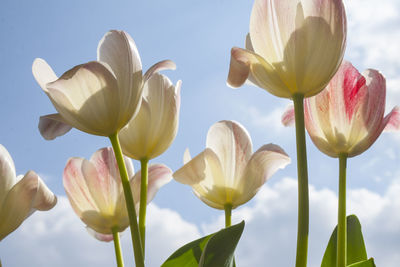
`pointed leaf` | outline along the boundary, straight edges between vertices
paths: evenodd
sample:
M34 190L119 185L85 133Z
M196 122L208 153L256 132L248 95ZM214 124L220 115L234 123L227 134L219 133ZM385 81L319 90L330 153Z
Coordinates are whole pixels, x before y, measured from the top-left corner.
M347 218L347 264L349 265L368 260L367 255L365 247L364 241L361 230L361 226L358 218L354 215L348 215ZM321 267L336 267L337 240L337 226L333 232L330 239L322 261ZM361 265L359 266L365 266ZM370 265L365 265L366 266Z
M206 245L201 256L199 267L211 267L215 266L228 267L234 266L234 252L236 247L238 243L244 228L244 220L242 222L233 226L224 229L218 232L213 236L209 240Z
M374 262L373 258L369 258L371 259L355 263L347 266L348 267L376 267L375 263Z
M187 244L180 248L171 255L161 267L172 267L177 266L188 267L192 267L198 266L202 252L207 242L213 234L206 236L191 242Z
M217 261L208 262L211 260L216 259L224 256L233 259L233 252L239 239L244 227L244 222L241 223L221 230L213 234L201 238L191 242L183 246L176 251L165 261L161 267L177 267L175 266L186 267L211 266L227 266L225 265L209 265L209 263L217 263ZM200 262L206 248L205 257L206 261L206 265L200 265ZM208 246L208 242L212 243ZM214 241L211 241L212 237Z

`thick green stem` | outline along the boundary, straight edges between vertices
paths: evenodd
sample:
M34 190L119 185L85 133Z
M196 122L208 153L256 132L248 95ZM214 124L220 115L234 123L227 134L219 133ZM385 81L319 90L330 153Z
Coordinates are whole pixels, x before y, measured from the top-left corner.
M347 236L346 213L346 178L347 158L347 154L339 154L339 187L338 210L338 217L337 240L337 267L345 267L346 265Z
M117 264L118 267L124 267L124 265L121 248L120 244L120 240L119 236L118 227L114 227L112 230L114 243L115 252Z
M297 155L298 184L298 227L297 244L296 263L296 267L303 267L307 266L308 235L309 227L309 203L308 180L307 162L306 143L305 135L304 112L304 103L303 105L304 96L300 94L294 94L293 97L295 116L296 137Z
M109 136L114 152L119 169L123 188L125 197L126 205L130 223L130 227L135 259L136 267L144 267L144 259L143 252L140 239L140 235L138 226L136 213L133 196L130 185L130 183L125 164L119 141L117 133Z
M232 205L230 204L226 204L224 205L225 215L225 227L230 227L231 225L231 221Z
M148 179L148 160L149 159L145 158L140 160L141 166L141 178L140 199L139 220L139 225L141 240L142 247L143 251L143 255L145 255L145 231L146 217L147 201Z
M230 204L226 204L224 205L225 217L225 228L230 227L231 225L231 219L232 209L232 205ZM233 258L232 265L234 267L236 267L235 258Z

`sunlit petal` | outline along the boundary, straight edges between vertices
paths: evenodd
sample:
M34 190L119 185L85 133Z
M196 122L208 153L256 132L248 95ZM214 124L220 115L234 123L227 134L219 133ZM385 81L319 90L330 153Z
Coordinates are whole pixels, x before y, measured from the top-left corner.
M259 189L274 173L280 169L282 169L291 162L290 157L286 154L284 150L278 146L273 144L269 144L263 146L254 153L250 159L247 165L242 177L238 182L237 188L242 188L242 193L239 198L234 202L235 206L237 206L247 202L256 194Z
M68 124L83 131L93 134L107 136L111 135L125 125L125 121L119 121L120 117L116 116L120 111L120 103L117 82L113 73L107 66L95 61L77 66L63 74L59 79L54 82L47 84L48 94L54 105L60 114Z
M0 212L1 216L0 227L0 240L16 229L34 210L49 210L56 204L57 200L54 194L46 187L37 174L32 171L29 171L8 193L2 204Z
M42 89L43 91L47 92L47 90L46 85L49 83L54 81L58 79L58 78L52 69L47 63L46 61L40 58L36 58L33 63L32 68L32 72L34 77Z
M211 127L208 132L206 146L214 151L220 160L226 181L226 186L233 185L235 180L242 175L242 173L246 166L247 162L251 156L252 152L252 144L250 136L246 129L243 126L236 122L230 121L220 121Z
M198 155L192 159L187 148L184 154L184 165L173 174L173 178L177 181L191 186L195 195L206 204L217 209L223 209L228 205L234 208L250 200L269 177L279 169L284 167L291 161L287 155L280 147L271 144L264 146L252 155L252 146L251 139L246 129L238 123L233 121L221 121L214 124L208 131L206 149Z
M9 190L13 187L16 182L16 176L14 163L10 155L7 150L4 146L0 144L0 208Z
M142 104L138 114L122 129L119 135L123 152L130 157L138 160L146 158L151 159L156 157L163 153L172 143L177 133L179 116L180 100L180 88L181 84L180 80L175 87L165 75L154 73L144 86L144 92Z

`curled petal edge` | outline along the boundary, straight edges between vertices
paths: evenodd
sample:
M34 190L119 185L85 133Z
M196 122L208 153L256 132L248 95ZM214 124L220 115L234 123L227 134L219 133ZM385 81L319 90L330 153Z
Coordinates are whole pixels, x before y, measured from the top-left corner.
M385 118L385 122L386 124L383 131L386 132L399 131L400 129L400 108L397 106L395 106L392 110Z
M38 126L40 133L45 140L53 140L58 137L64 135L72 129L72 126L71 126L67 123L66 122L59 113L54 113L56 114L51 114L43 116L41 116L39 122Z
M113 241L113 235L111 234L104 234L97 232L91 228L87 226L86 229L89 234L96 239L103 242L109 242Z
M147 81L153 74L163 70L174 70L176 69L176 65L173 61L169 60L164 60L155 64L149 68L146 72L143 77L143 83L147 82Z
M227 81L227 85L233 88L237 88L241 86L245 83L248 78L250 74L250 61L249 57L250 53L243 49L235 47L234 46L231 50L231 57L229 71Z

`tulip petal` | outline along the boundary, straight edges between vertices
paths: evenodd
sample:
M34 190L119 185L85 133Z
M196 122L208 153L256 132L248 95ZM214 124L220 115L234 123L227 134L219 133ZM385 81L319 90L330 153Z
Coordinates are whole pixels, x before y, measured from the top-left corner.
M154 73L149 80L145 83L144 88L142 105L138 113L120 132L120 139L122 148L125 154L132 158L139 160L144 158L151 159L156 157L163 153L171 144L176 136L178 125L180 101L180 80L175 87L166 76L156 73Z
M192 159L181 168L174 172L173 177L178 182L189 185L193 185L198 184L203 181L209 177L214 177L220 181L224 180L220 161L217 156L210 148L206 148L206 149Z
M102 214L111 215L115 214L116 204L122 192L122 187L119 169L112 148L110 147L98 150L94 153L89 161L83 161L82 166L82 172L84 176L91 195L97 204L97 206ZM130 160L125 157L125 163L130 162Z
M144 97L149 104L151 113L151 123L147 122L147 125L137 125L137 127L146 128L148 129L147 134L149 137L149 141L148 154L146 155L149 159L154 158L162 154L172 143L177 133L178 128L180 95L177 95L175 91L180 91L180 82L177 83L177 89L166 76L156 73L155 72L145 85Z
M282 169L291 162L290 158L285 152L282 148L274 144L268 144L263 146L254 153L248 163L242 177L238 182L237 188L241 189L241 193L235 200L233 204L234 207L245 203L251 199L255 195L259 189L277 170Z
M81 218L84 211L89 210L100 211L96 203L92 196L89 188L85 178L82 172L83 161L87 160L80 158L70 158L67 163L63 173L63 184L67 195L72 207L77 215Z
M245 128L237 122L229 121L220 121L212 126L209 130L207 136L206 147L212 149L219 158L225 178L225 182L228 187L232 185L237 178L241 176L252 153L252 144L250 136Z
M383 75L376 70L368 69L362 74L366 81L366 85L368 89L368 101L364 101L366 106L363 111L363 117L365 126L368 130L368 132L373 132L380 128L384 115L385 111L386 93L386 81Z
M0 144L0 208L9 190L13 187L16 182L16 176L14 163L11 156L3 145Z
M290 98L291 94L288 88L276 71L274 67L257 54L251 51L234 47L231 51L231 59L230 68L228 76L228 85L235 88L241 86L248 79L257 86L266 90L276 96Z
M113 235L111 234L104 234L96 232L96 231L89 227L86 227L87 232L96 239L100 241L107 242L113 241Z
M46 85L49 83L54 81L58 79L58 78L52 69L47 63L46 61L40 58L36 58L33 63L32 68L32 72L34 77L42 89L43 91L47 92L47 90Z
M272 66L286 85L286 90L290 90L290 94L301 93L307 97L317 94L325 87L340 65L344 52L346 37L346 19L342 1L326 1L314 0L308 1L294 0L255 0L250 21L250 36L254 51ZM280 88L285 92L285 87Z
M0 222L0 240L16 229L34 210L49 210L56 204L57 200L56 196L52 193L42 181L37 174L32 171L29 171L9 192L2 205L0 212L2 220Z
M148 148L151 141L149 133L149 123L152 119L151 115L151 111L149 103L143 98L139 111L131 121L120 131L119 136L120 141L123 153L129 157L134 159L139 160L148 156Z
M183 160L183 164L185 164L189 162L192 158L191 157L190 152L188 148L186 148L184 152Z
M176 65L173 61L169 60L164 60L155 64L149 68L146 72L143 77L143 81L144 83L148 81L153 74L163 70L174 70L176 69Z
M166 166L162 164L150 164L148 170L148 176L147 199L147 204L151 202L160 188L164 185L168 183L172 178L172 173L171 169ZM134 197L135 207L138 212L140 204L141 171L140 169L130 181L132 192Z
M108 136L116 132L126 124L127 120L120 115L121 108L120 105L120 94L118 90L117 82L114 75L108 66L96 61L77 66L63 74L59 79L54 82L47 84L48 95L56 109L68 124L80 130L97 135Z
M281 121L283 125L287 127L296 125L295 124L295 118L294 107L293 105L289 105L286 109L281 118Z
M383 126L384 124L384 131L389 131L387 132L395 131L399 131L400 129L400 108L397 106L395 106L392 110L384 119Z
M118 31L112 30L107 33L99 43L98 48L98 60L107 63L111 68L116 76L118 84L119 96L119 107L121 124L123 126L138 112L142 97L143 80L142 73L142 67L140 57L134 41L129 34L123 31Z
M148 187L147 204L148 203L153 200L153 199L160 188L171 181L172 177L172 170L166 166L162 164L151 164L149 167L148 174L148 178L149 182Z
M142 83L142 67L140 57L134 41L128 33L121 31L111 30L105 34L99 43L97 51L98 60L106 63L110 66L117 78L119 87L125 90L131 90L134 88L138 89Z
M73 128L68 124L67 124L60 114L56 113L55 114L51 114L43 116L40 117L38 128L39 128L40 133L45 140L54 140L55 138L63 135L70 131Z
M243 57L242 54L246 53L245 50L239 49L241 48L237 48L233 47L231 51L231 57L229 71L227 80L227 84L233 88L237 88L241 86L245 83L248 78L250 74L250 62L248 58L251 56Z
M374 145L373 144L381 134L384 131L396 131L400 130L400 110L396 105L389 114L384 117L382 121L380 121L378 128L369 131L367 136L363 139L358 141L355 145L350 151L348 156L351 157L361 154L371 146Z

